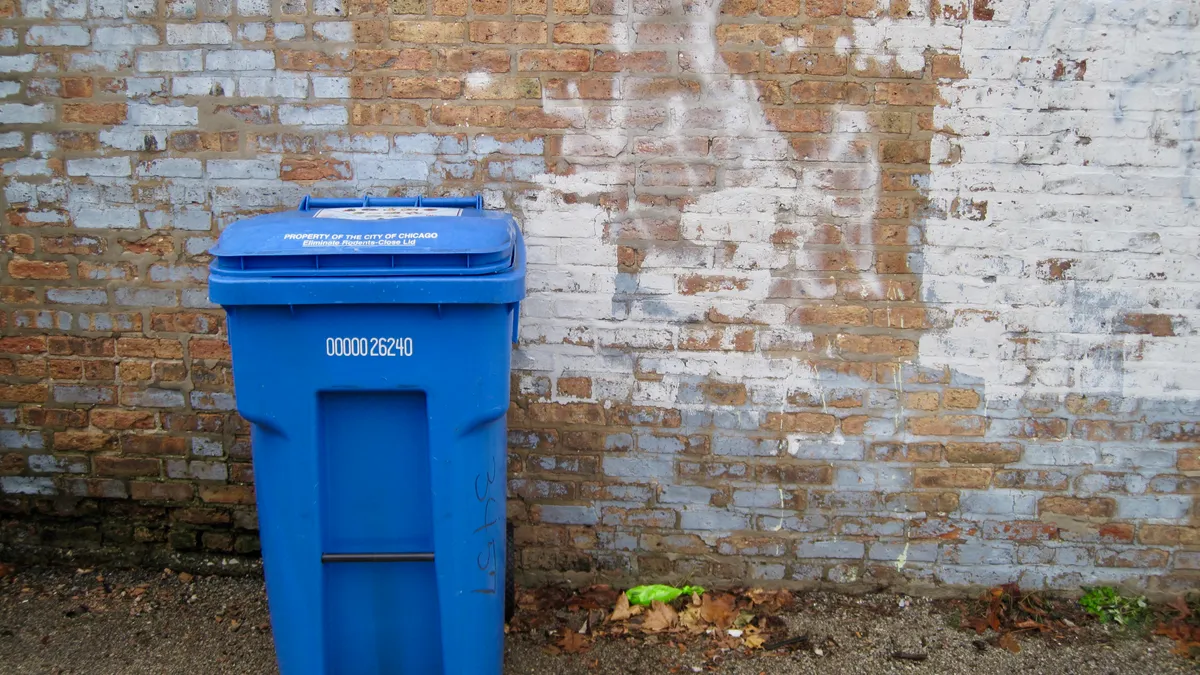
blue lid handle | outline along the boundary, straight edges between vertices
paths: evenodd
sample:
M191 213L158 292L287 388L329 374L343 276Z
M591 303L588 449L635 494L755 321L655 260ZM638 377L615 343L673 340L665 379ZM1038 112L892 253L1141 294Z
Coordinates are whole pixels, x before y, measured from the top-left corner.
M377 197L365 196L361 198L315 198L309 195L303 198L298 207L298 211L309 211L328 208L385 207L436 207L483 210L482 194L471 197Z

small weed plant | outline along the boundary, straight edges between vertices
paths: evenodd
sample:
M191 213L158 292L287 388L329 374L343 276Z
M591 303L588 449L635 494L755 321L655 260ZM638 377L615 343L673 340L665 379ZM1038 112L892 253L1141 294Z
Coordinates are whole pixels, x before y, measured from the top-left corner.
M1149 607L1145 596L1129 597L1121 595L1114 587L1094 587L1085 589L1085 593L1080 600L1080 604L1087 613L1097 618L1101 624L1114 623L1123 627L1138 626L1149 618Z

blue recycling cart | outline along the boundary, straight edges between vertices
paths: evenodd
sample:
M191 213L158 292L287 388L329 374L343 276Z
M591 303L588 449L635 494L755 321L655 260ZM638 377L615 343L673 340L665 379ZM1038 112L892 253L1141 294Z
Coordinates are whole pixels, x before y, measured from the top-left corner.
M482 198L307 199L294 211L259 216L230 224L211 251L210 298L227 310L238 411L251 423L257 500L267 588L278 661L283 675L318 673L498 675L502 671L505 586L506 413L509 403L510 353L525 285L525 252L522 236L510 214L482 209Z

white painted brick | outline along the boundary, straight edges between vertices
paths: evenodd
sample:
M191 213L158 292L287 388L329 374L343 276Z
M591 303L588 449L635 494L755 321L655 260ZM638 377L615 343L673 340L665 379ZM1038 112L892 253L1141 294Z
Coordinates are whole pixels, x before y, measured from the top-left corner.
M26 19L45 18L51 17L52 11L52 3L48 0L20 0L20 16Z
M422 161L385 159L369 156L360 156L353 157L354 173L355 177L361 179L418 180L425 180L429 173L429 163Z
M87 15L87 0L53 0L54 16L59 19L84 19Z
M274 26L274 33L276 41L287 41L303 39L306 34L306 28L304 24L287 22L283 23L276 23ZM242 39L249 39L248 37Z
M327 42L353 42L353 23L346 21L341 22L318 22L313 24L313 34L315 39Z
M0 55L0 72L7 73L22 73L31 72L36 64L37 54L22 54L20 55Z
M0 104L0 124L36 124L48 122L53 119L54 112L52 108L44 104L29 105L13 103Z
M223 45L232 43L232 32L227 24L216 22L202 23L172 24L166 25L166 40L168 45L190 45L194 44L209 45Z
M308 95L308 80L304 75L284 74L279 74L271 77L249 76L242 76L238 78L238 86L239 96L247 98L277 98L306 99Z
M151 229L171 229L193 231L209 231L212 226L212 214L203 210L177 210L168 212L160 211L154 211L146 212L145 217L147 226Z
M212 159L207 161L207 170L209 178L218 179L268 179L279 178L279 158L269 159L243 160L233 159Z
M20 149L24 147L24 135L22 132L10 132L0 133L0 149Z
M344 0L312 0L313 14L320 16L346 16Z
M19 158L6 161L0 167L0 173L6 176L48 176L53 175L53 171L49 165L49 161L44 159L24 158ZM23 140L20 133L16 133L19 142Z
M194 126L198 124L199 118L197 108L188 106L164 105L130 104L128 108L128 119L130 124L134 125L157 126Z
M349 115L347 109L341 106L322 106L312 107L284 105L279 107L279 119L281 124L291 126L345 126L349 120Z
M203 175L203 169L200 160L187 158L163 158L140 163L137 168L137 176L142 177L185 177L198 178Z
M350 78L344 77L328 77L312 75L313 92L314 98L322 98L343 99L350 98Z
M37 46L84 46L89 44L91 39L89 31L81 26L71 26L33 26L27 31L25 39L27 44Z
M21 83L14 81L0 81L0 98L5 98L16 95L21 91Z
M174 51L159 51L139 52L137 60L137 70L144 72L160 72L193 71L203 70L203 54L201 50L176 50Z
M117 208L108 207L104 208L85 208L74 214L73 222L75 227L83 229L135 229L141 226L141 218L140 213L136 208L124 207Z
M182 76L172 78L172 95L177 96L220 96L231 97L235 95L235 80L230 77L195 76L191 77Z
M131 175L130 159L126 157L114 157L112 158L93 158L69 160L67 164L67 174L71 176L109 176L118 177Z
M136 46L151 46L160 44L159 34L155 27L146 25L128 25L126 26L108 26L95 28L95 37L97 45L106 47L131 45Z
M162 131L156 131L141 129L119 128L103 129L99 133L99 140L102 145L116 149L128 151L152 151L164 149L167 143L167 134Z
M237 11L240 16L266 16L270 14L270 4L269 0L237 0Z
M197 4L196 0L168 0L167 7L167 15L173 18L182 18L191 19L197 17Z
M238 37L239 41L244 43L251 42L264 42L267 38L267 24L260 22L243 23L238 26ZM274 31L276 40L282 41L292 38L280 37L280 26L295 26L299 25L301 28L300 35L304 35L303 24L276 24ZM289 29L284 29L286 35Z
M17 34L15 30L11 28L0 28L0 47L5 48L17 46L18 42Z
M127 0L126 5L126 14L131 17L148 18L155 16L157 9L157 2L154 0Z
M275 69L275 59L273 51L261 50L228 50L226 51L211 51L206 54L205 66L206 70L231 71L271 70Z
M124 8L125 4L124 0L90 0L90 13L93 18L122 18L124 15ZM97 39L99 42L99 37L97 34Z

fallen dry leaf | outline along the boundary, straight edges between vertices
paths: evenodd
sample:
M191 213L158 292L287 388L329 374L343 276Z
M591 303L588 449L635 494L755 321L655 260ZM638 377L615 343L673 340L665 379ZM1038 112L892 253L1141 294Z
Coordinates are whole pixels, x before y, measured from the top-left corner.
M646 617L642 625L643 629L647 631L656 632L667 630L675 626L678 622L678 615L674 609L662 602L657 600L652 603L650 610L646 613Z
M999 636L998 645L1003 648L1014 654L1020 653L1021 649L1014 636L1010 633L1004 633Z
M641 605L631 605L626 594L621 593L617 599L614 609L608 620L613 622L627 620L632 617L641 614L645 608Z
M765 641L761 635L749 635L744 638L743 643L748 647L752 649L761 649Z
M575 631L567 631L557 644L564 652L572 654L581 653L587 651L590 647L590 638Z
M678 614L679 625L691 633L698 634L705 632L708 628L708 624L702 616L700 608L694 607L689 607Z
M735 598L728 594L715 595L707 594L701 598L700 615L706 621L715 625L722 630L732 625L737 615L735 607Z

